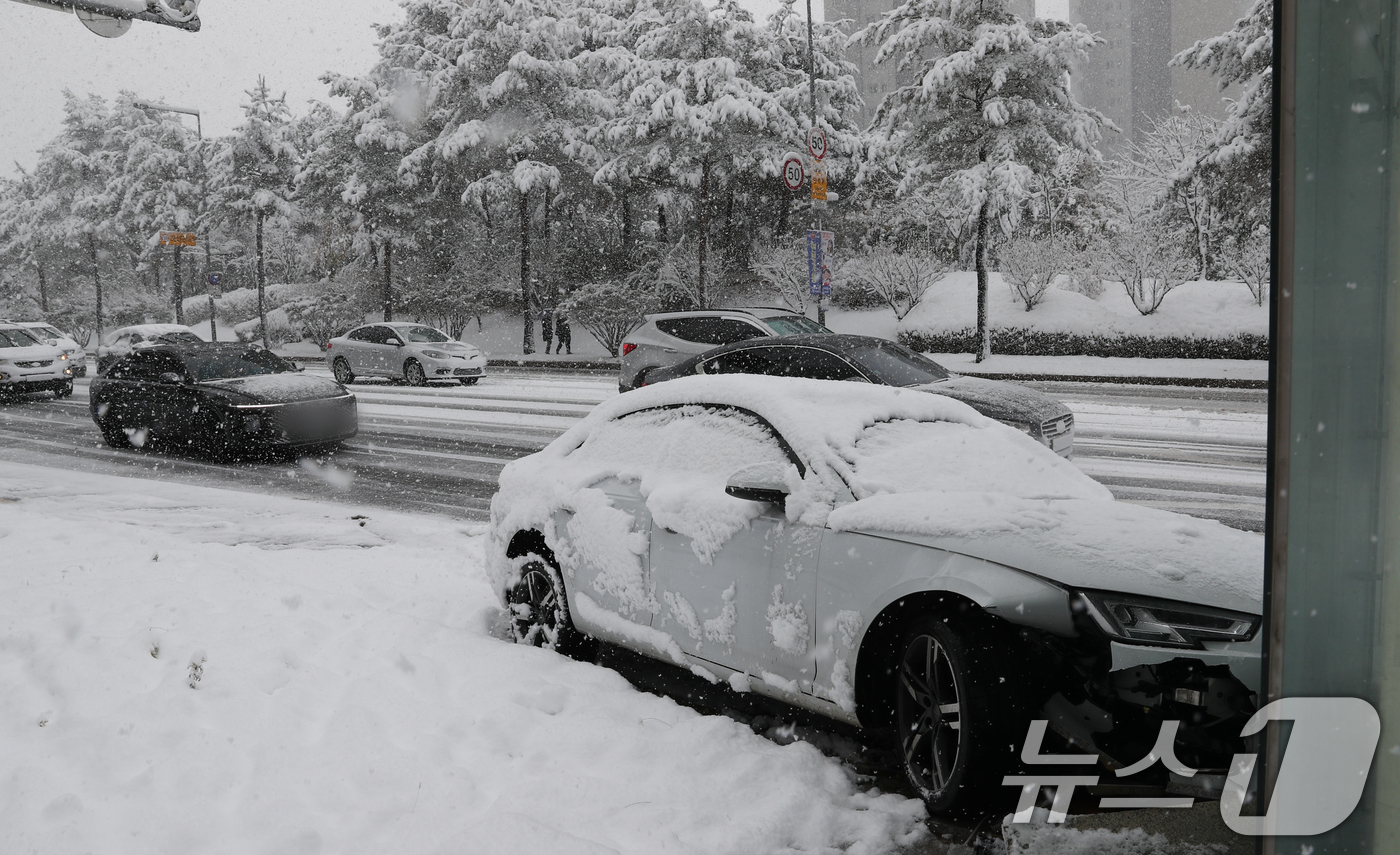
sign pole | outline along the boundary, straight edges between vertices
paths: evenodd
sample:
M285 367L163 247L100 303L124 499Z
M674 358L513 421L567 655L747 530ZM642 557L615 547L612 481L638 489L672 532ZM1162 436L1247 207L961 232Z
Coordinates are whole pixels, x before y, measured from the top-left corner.
M806 0L807 26L809 85L809 102L811 118L811 127L817 128L817 105L815 87L815 64L813 26L812 5L811 0ZM819 324L825 325L825 304L823 296L818 296L817 305L817 320ZM821 214L817 206L812 204L813 228L819 232L822 230Z

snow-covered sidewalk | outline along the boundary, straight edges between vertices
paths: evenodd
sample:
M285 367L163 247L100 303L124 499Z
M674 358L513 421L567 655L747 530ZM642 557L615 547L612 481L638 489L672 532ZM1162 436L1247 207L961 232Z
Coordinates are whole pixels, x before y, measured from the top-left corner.
M726 717L709 716L635 689L613 671L502 641L501 613L482 576L480 528L376 510L361 519L341 506L0 463L0 687L0 818L9 851L133 853L679 853L884 852L926 836L923 805L897 795L864 792L842 765L801 742L781 747Z
M1269 362L1262 360L1132 358L1081 356L1012 356L995 354L982 363L977 363L973 354L959 353L955 354L929 354L931 358L950 369L963 374L1067 379L1084 378L1123 378L1126 383L1133 380L1232 381L1267 384Z

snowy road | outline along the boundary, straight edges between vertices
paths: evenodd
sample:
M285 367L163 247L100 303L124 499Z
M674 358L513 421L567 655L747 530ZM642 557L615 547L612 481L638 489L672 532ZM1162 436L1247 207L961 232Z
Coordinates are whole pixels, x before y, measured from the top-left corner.
M503 463L542 447L601 401L617 393L611 375L498 370L478 386L419 389L359 383L361 432L328 467L287 463L226 464L167 453L113 450L104 446L87 413L87 380L79 380L73 398L59 402L44 396L0 403L0 459L105 474L130 475L140 472L158 479L483 520ZM1064 400L1077 415L1076 463L1121 499L1220 520L1238 528L1263 530L1266 396L1261 390L1222 390L1042 382L1036 386Z

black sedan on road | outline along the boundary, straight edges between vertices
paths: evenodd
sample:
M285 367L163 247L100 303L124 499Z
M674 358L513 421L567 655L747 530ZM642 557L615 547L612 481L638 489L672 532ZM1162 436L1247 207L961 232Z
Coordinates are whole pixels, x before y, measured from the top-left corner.
M154 441L216 454L282 449L328 449L355 435L357 428L356 397L331 379L301 374L298 367L268 351L241 343L180 342L134 351L114 362L104 375L94 379L90 391L90 411L106 442L113 447L145 446Z
M644 386L692 374L729 374L738 373L853 381L914 388L959 400L988 417L1019 428L1065 458L1073 453L1074 415L1063 403L1045 394L1014 383L959 375L895 342L868 336L833 334L756 338L707 350L673 366L656 369L646 376Z

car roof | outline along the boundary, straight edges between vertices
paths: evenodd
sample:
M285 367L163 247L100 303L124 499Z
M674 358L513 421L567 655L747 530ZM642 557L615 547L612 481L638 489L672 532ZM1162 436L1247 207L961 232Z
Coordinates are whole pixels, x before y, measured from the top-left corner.
M775 337L764 337L745 340L715 347L698 355L693 359L704 359L717 354L760 347L812 347L843 354L847 354L854 350L874 346L887 346L897 344L886 339L863 335L830 333L832 334L805 334Z
M193 330L186 326L177 324L168 324L153 323L133 325L119 328L107 334L112 337L126 334L135 333L154 336L176 332L188 332L194 334Z
M711 309L653 313L646 316L647 320L652 321L662 319L693 317L705 317L718 316L726 314L744 314L757 318L761 315L766 317L775 313L793 316L801 316L798 312L782 307L726 307Z

